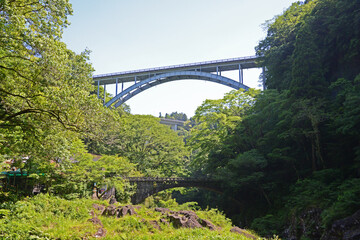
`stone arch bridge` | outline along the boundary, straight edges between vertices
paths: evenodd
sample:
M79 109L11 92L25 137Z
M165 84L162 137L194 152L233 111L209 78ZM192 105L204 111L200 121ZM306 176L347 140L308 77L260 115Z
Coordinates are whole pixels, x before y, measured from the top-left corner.
M172 188L181 187L192 187L203 188L215 192L222 193L221 184L220 186L220 181L215 180L206 178L163 178L141 177L128 177L123 179L127 180L131 184L136 184L136 193L133 195L131 200L133 204L137 204L142 202L148 197L163 190Z

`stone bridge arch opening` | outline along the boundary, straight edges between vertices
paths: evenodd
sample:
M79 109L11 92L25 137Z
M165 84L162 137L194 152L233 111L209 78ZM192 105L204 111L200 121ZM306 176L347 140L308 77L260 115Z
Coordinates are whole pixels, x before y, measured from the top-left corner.
M216 180L208 179L183 178L148 178L138 177L140 178L133 177L123 178L131 183L129 184L136 184L136 193L132 196L131 200L133 204L138 204L144 201L146 198L164 190L173 188L182 187L191 187L200 188L215 192L221 194L223 193L220 182Z

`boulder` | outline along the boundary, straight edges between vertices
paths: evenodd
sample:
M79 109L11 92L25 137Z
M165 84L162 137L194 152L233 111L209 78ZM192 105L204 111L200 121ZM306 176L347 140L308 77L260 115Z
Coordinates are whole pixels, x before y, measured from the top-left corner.
M191 215L185 216L187 215L181 216L180 216L176 213L174 214L169 214L168 216L171 223L173 223L173 226L179 228L179 227L196 228L202 228L201 224L197 221L198 217L195 213L195 215Z
M161 217L160 222L165 224L168 225L169 225L169 223L166 219L162 218Z
M187 217L188 218L190 218L199 219L199 218L195 212L186 210L181 210L183 211L179 211L178 213L183 215Z
M196 215L197 218L194 217L196 216L190 216L192 217L187 218L185 222L185 227L190 228L202 228L202 225L198 222L198 218Z
M139 205L133 205L133 209L134 208L138 210L142 209L141 208L141 206Z
M175 228L184 227L185 227L185 222L182 218L182 217L175 214L171 214L167 217L169 217L169 221L172 223Z
M128 214L131 215L137 215L137 214L133 206L131 205L128 205L118 208L118 215L116 216L121 217L122 217Z
M113 205L111 205L107 207L106 208L103 212L103 215L112 216L116 216L117 214L117 208Z
M215 230L217 229L215 225L213 224L208 220L204 219L200 219L199 221L201 225L202 226L207 228L211 230Z
M101 215L102 215L105 210L105 206L100 205L96 204L94 204L92 205L95 210L99 211L98 214Z
M229 231L240 234L248 238L255 239L257 239L257 237L245 231L245 230L238 227L234 227Z
M163 215L167 213L171 213L174 211L169 210L171 209L165 208L156 207L154 210L158 212L161 212Z
M88 221L93 223L95 225L101 225L99 226L103 227L103 225L100 219L98 219L95 215L94 217L88 220Z
M149 223L156 229L161 230L161 228L159 224L156 220L150 220Z
M98 229L98 230L94 235L95 238L102 238L106 236L106 234L107 230L101 227L101 228Z

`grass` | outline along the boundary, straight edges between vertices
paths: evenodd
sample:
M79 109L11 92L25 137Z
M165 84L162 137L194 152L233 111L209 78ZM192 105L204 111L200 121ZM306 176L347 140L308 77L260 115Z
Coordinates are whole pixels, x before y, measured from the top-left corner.
M92 210L96 213L92 206L95 203L101 205L109 205L104 201L99 201L88 199L65 200L54 196L44 195L37 195L37 196L19 201L9 206L0 208L4 214L0 215L0 239L95 239L94 235L102 226L96 225L89 221L92 217L90 213ZM127 215L123 217L117 218L113 216L102 216L97 215L106 231L106 236L101 239L179 239L235 239L246 240L250 239L239 234L230 232L231 227L231 222L222 213L215 209L200 211L195 211L200 218L207 219L220 228L215 231L203 228L174 228L171 224L161 223L160 218L164 217L153 209L144 206L136 210L137 215ZM191 210L190 206L185 205L183 206L176 206L174 210ZM152 221L157 221L161 229L155 228Z

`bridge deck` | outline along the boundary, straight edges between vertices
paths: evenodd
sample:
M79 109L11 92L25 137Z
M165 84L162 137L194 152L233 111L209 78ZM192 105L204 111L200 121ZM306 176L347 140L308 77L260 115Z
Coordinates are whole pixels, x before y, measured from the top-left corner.
M235 70L239 70L239 65L241 65L241 69L246 69L259 67L255 64L256 56L249 56L247 57L233 58L193 63L160 67L144 69L128 71L96 75L93 76L94 81L100 81L101 84L112 84L116 83L116 78L118 81L118 83L125 82L133 82L136 76L136 81L141 81L146 79L152 76L165 73L177 71L198 71L211 73L215 72L219 72Z

